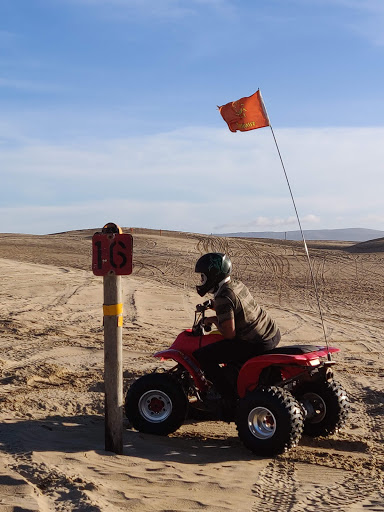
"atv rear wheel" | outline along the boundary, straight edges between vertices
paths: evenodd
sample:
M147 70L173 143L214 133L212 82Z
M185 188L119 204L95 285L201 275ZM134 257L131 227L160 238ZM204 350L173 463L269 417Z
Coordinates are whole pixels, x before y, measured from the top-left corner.
M239 436L246 447L257 455L268 456L279 454L297 445L300 440L303 429L303 412L301 407L294 397L287 391L277 387L272 386L257 389L240 400L237 412L236 424Z
M349 400L346 392L340 384L334 381L314 383L305 387L305 393L298 398L307 414L304 425L304 434L315 437L320 436L327 436L336 432L345 425L349 412Z
M181 385L175 378L165 373L154 373L143 376L132 384L127 393L125 403L125 412L128 419L134 428L141 432L159 435L167 435L177 430L183 423L186 417L188 406L188 402Z

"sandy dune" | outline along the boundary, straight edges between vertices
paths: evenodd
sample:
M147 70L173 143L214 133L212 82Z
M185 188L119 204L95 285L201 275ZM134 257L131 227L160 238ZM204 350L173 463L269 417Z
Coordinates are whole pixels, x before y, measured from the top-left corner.
M0 234L0 260L3 274L0 307L1 380L0 439L0 511L168 511L256 511L263 509L273 512L384 511L383 470L383 334L384 262L383 241L353 250L345 243L313 244L310 250L329 342L342 350L337 356L337 378L348 391L353 407L348 427L328 439L303 438L299 446L286 454L272 459L255 457L239 442L235 425L216 422L190 422L170 437L159 438L126 429L124 433L124 456L104 451L103 376L102 279L91 274L91 230L46 236ZM274 315L283 333L283 345L297 342L324 343L323 334L307 263L301 243L219 238L188 234L134 230L134 273L123 278L124 298L124 386L159 364L150 354L169 345L180 330L192 325L194 306L200 300L193 287L193 265L199 255L210 250L228 251L234 263L235 272Z

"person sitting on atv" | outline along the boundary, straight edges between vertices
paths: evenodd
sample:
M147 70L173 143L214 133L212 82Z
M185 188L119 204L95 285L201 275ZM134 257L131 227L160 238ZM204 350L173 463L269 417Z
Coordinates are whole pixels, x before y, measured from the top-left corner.
M207 379L211 381L215 389L224 400L232 400L237 398L236 390L227 379L220 366L221 363L243 363L253 357L273 349L277 346L280 340L280 331L274 320L255 300L246 286L241 281L231 279L232 263L228 256L222 253L208 253L199 258L195 267L195 272L200 274L201 283L196 286L197 292L201 296L211 292L214 296L212 307L217 315L205 318L205 326L208 327L214 324L225 339L200 348L193 352Z

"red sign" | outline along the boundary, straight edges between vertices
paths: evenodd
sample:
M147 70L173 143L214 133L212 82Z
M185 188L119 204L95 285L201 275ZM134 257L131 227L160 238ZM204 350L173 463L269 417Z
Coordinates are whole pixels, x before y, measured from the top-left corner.
M109 274L118 275L128 275L132 273L133 236L129 234L95 233L92 239L92 269L94 274L98 276L104 276Z

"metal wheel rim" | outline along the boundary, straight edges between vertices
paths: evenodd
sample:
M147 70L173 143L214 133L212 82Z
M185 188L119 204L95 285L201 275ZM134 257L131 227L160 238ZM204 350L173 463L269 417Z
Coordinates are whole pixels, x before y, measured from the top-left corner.
M140 399L138 405L139 410L141 415L148 421L152 423L159 423L165 421L170 415L172 411L172 402L170 398L167 394L160 390L150 390L143 394Z
M269 439L273 437L276 431L276 421L275 417L272 412L268 409L264 407L256 407L249 412L248 419L248 426L251 433L258 439L265 440Z
M308 416L308 421L311 423L319 423L325 418L327 411L326 403L321 396L316 393L310 392L303 395L302 399L302 403L305 409Z

